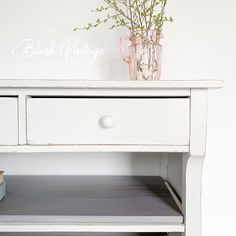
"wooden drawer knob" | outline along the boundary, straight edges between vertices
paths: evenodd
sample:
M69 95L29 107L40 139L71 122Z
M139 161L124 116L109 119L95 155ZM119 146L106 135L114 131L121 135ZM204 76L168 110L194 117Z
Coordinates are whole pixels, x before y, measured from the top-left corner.
M113 118L114 117L112 117L108 115L106 116L101 117L100 122L99 122L101 127L104 128L109 129L107 128L112 128L115 124L115 122Z

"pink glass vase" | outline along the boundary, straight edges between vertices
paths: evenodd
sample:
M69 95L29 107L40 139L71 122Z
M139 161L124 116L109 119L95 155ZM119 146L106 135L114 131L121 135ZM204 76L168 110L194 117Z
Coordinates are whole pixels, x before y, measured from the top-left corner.
M122 57L125 63L129 64L129 75L131 80L159 80L161 72L161 59L162 47L159 42L160 42L161 35L158 31L152 30L147 31L136 31L132 33L129 37L125 36L121 37L120 44L120 49ZM128 48L128 55L126 55L124 47L126 41L129 41L130 46Z

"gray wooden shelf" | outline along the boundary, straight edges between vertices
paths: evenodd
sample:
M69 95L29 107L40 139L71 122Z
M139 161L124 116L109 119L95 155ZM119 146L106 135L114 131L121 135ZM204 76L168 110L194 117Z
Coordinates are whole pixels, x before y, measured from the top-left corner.
M7 190L7 195L0 203L0 229L1 225L38 224L44 225L53 224L96 225L107 224L111 225L118 224L133 225L138 224L175 225L182 225L183 221L183 217L174 200L168 190L162 177L108 176L6 176Z

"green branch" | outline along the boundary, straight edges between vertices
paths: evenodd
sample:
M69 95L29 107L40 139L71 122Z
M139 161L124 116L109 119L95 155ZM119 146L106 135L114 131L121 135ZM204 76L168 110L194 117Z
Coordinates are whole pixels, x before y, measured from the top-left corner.
M162 31L165 22L172 22L174 18L165 16L165 11L167 3L167 0L103 0L106 5L105 6L97 7L93 12L100 14L106 14L106 17L103 19L98 18L94 23L90 23L84 27L75 28L74 30L79 30L84 29L88 30L99 26L108 22L113 21L112 26L111 24L110 29L113 29L117 27L126 27L132 32L136 30L146 31L151 30L156 30L160 32Z

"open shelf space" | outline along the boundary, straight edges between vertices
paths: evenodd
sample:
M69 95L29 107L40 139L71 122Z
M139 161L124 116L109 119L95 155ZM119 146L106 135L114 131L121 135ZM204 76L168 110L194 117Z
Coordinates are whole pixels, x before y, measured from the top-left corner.
M43 232L52 231L56 232L63 231L63 227L68 232L156 232L181 232L184 230L182 214L165 184L164 180L160 177L114 176L6 176L7 190L7 195L0 203L0 231L3 232L13 231L18 232L22 231Z

